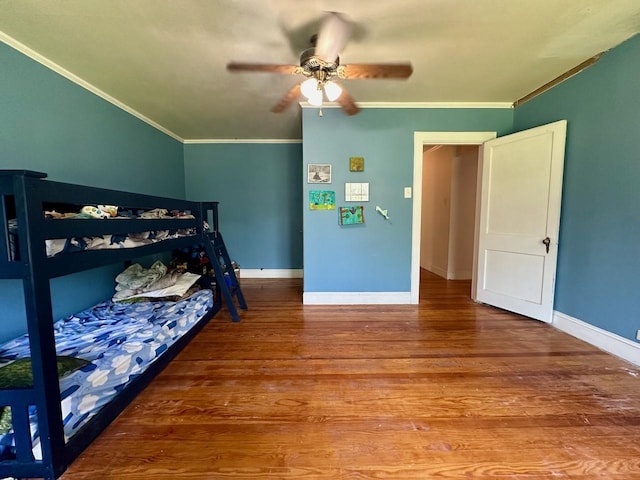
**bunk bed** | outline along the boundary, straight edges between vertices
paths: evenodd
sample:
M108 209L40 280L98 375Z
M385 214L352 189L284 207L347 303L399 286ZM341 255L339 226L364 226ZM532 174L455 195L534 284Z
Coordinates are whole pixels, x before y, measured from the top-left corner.
M221 308L223 299L234 322L239 320L234 297L243 309L247 308L218 225L218 202L194 202L49 181L44 173L22 170L0 170L0 280L11 279L22 283L27 334L4 344L0 350L7 365L18 365L18 359L27 361L32 377L32 384L0 388L0 408L10 412L10 431L0 436L0 446L11 455L0 456L0 477L55 479L174 357ZM50 284L51 279L99 267L121 263L128 267L134 259L189 248L199 244L210 258L215 275L212 287L175 302L123 303L105 302L87 311L54 322ZM51 205L90 205L85 214L66 218L50 218ZM125 215L106 219L106 212L115 206ZM62 372L62 360L74 360L74 366ZM87 398L94 408L86 409Z

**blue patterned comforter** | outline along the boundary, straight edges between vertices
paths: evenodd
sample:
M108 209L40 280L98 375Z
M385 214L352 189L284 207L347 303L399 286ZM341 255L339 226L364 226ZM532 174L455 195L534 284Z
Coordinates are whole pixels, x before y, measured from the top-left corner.
M57 354L82 358L92 363L60 379L62 413L65 436L67 440L99 410L158 357L212 308L212 294L210 290L201 290L186 299L176 302L148 302L127 304L104 302L79 314L73 315L58 321L54 324ZM0 356L12 359L31 356L26 335L0 346ZM37 459L41 458L35 408L31 420L31 429L34 442L34 454ZM0 447L13 445L13 433L0 437Z

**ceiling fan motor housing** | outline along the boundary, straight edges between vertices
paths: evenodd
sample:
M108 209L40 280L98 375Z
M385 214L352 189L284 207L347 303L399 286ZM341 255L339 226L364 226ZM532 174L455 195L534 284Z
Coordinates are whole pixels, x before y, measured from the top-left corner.
M339 58L338 56L334 62L326 62L315 54L315 48L311 48L304 50L300 56L300 65L303 70L303 73L307 76L322 77L326 75L326 78L328 78L336 76L339 63ZM324 75L321 72L324 72Z

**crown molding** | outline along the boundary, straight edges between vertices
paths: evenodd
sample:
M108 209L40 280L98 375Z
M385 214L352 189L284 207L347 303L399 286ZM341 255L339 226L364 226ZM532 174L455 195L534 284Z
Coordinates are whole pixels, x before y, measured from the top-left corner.
M233 139L186 139L182 142L185 144L302 144L302 139L241 139L235 138Z
M238 143L273 144L302 143L302 139L185 139L159 124L76 75L0 30L0 40L9 46L81 87L124 111L165 134L184 144L195 144ZM358 102L358 106L363 109L406 109L465 108L483 109L490 108L513 108L513 103L505 102ZM339 104L333 102L324 104L321 108L340 108ZM307 102L300 102L301 108L308 108L319 109Z
M552 80L519 99L514 102L514 108L519 106L549 90L554 87L596 63L605 52L600 52Z
M126 112L160 131L180 142L184 144L184 140L178 135L157 123L93 85L72 73L63 67L40 54L0 30L0 40L4 43L30 58L92 93Z
M357 102L358 107L365 109L457 109L488 109L513 109L513 102ZM334 102L326 103L321 107L311 105L307 102L300 102L301 108L312 108L316 109L323 108L340 108L339 104Z

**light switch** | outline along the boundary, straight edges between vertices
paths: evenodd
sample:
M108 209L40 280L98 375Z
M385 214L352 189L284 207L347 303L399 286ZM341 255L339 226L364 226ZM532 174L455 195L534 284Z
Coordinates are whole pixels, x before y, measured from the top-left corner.
M412 196L412 188L410 187L404 187L404 198L411 198Z

